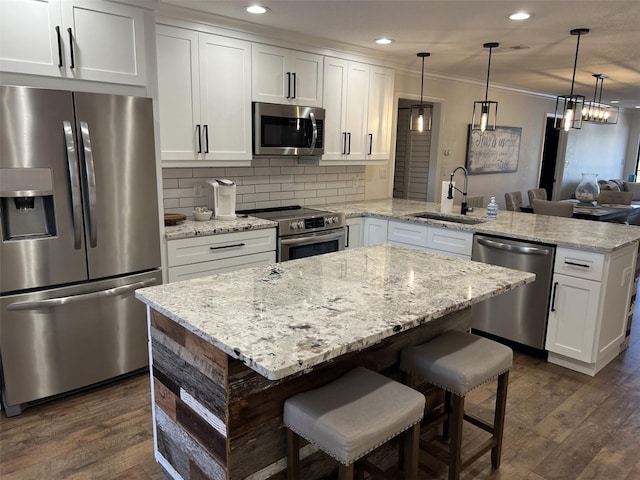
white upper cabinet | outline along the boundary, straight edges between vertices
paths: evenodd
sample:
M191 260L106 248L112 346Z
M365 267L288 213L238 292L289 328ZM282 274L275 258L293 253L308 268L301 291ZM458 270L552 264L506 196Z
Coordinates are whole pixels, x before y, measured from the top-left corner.
M144 19L143 10L130 6L105 1L87 0L9 0L0 2L0 70L7 72L50 76L135 85L146 85Z
M323 105L326 110L325 131L325 153L321 160L334 162L338 161L342 164L353 163L365 163L371 160L388 160L390 156L390 146L394 72L389 69L335 58L325 57L324 74L324 96Z
M252 62L253 78L252 83L253 101L271 103L322 107L322 97L323 57L319 55L267 45L254 43L252 47Z
M157 38L161 157L165 166L199 166L248 165L252 157L251 145L251 46L249 42L180 28L158 25L156 31Z

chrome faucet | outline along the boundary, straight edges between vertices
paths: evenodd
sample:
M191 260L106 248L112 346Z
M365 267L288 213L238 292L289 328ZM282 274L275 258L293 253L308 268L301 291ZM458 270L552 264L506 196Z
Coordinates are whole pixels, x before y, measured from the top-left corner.
M447 199L453 199L453 189L457 190L458 192L462 193L463 197L461 205L461 215L466 215L469 210L467 206L467 197L468 177L468 173L467 169L463 166L458 166L452 171L450 175L450 179L448 187L448 192ZM463 191L453 185L453 179L454 175L458 170L462 170L464 173L464 182Z

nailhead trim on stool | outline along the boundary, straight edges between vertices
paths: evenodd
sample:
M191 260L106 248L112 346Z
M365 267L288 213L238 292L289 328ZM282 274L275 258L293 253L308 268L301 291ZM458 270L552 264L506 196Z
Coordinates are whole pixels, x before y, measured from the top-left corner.
M370 452L415 425L415 440L417 441L420 421L424 413L425 399L423 395L404 385L363 367L357 367L336 380L319 388L298 394L286 400L284 405L283 424L291 431L288 435L291 441L293 432L316 446L346 466L350 466ZM407 470L413 470L417 473L417 442L414 457L415 469L407 465ZM292 452L290 447L289 453L297 454L297 448ZM294 469L298 471L297 462Z
M447 461L449 465L449 480L458 480L461 472L486 452L491 451L492 468L499 468L500 460L508 384L508 374L513 362L513 353L511 349L497 342L475 335L458 331L447 331L434 339L421 345L405 348L401 353L400 369L405 373L411 374L445 390L445 412L427 426L430 428L444 421L443 440L451 436ZM464 400L467 393L475 388L498 377L498 382L494 423L490 424L464 412ZM461 449L463 419L490 433L492 437L463 459ZM421 448L434 454L434 450L425 442L421 442ZM435 455L442 460L437 451Z

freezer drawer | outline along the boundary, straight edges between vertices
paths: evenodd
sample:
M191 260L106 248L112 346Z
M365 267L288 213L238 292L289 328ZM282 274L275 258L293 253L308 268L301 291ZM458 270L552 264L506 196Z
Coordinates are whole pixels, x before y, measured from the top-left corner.
M144 305L134 298L134 289L161 283L161 271L155 270L151 272L75 286L48 290L27 294L5 296L0 299L0 353L2 358L3 404L9 414L20 414L23 404L97 383L145 367L148 363L146 312Z

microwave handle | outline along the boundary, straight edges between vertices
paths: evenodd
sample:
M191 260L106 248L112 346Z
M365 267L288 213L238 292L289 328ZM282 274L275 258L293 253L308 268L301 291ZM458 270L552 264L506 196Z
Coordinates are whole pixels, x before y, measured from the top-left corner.
M309 151L309 154L313 154L315 147L318 135L317 127L317 123L313 112L309 112L309 117L311 121L312 129L312 136L311 143Z

